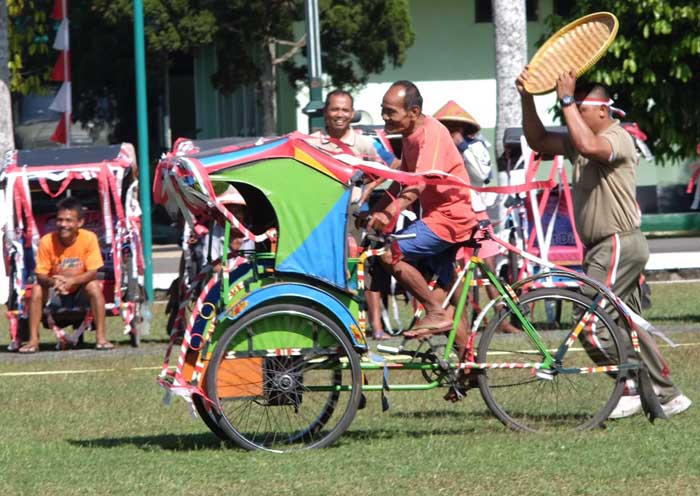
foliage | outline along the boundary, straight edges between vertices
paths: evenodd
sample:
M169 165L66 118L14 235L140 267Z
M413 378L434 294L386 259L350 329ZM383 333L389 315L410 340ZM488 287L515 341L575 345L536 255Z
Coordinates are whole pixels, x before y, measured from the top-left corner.
M569 20L554 16L547 20L552 32L574 19L591 12L606 11L614 13L620 21L619 32L607 55L598 62L588 76L591 80L604 83L612 88L618 105L627 111L627 119L638 122L641 128L649 135L655 154L661 158L682 159L695 154L695 145L700 142L700 98L700 7L699 3L687 0L647 0L632 2L625 0L582 0L576 1Z
M25 94L43 92L46 84L50 81L50 76L55 57L51 49L54 33L54 22L50 17L53 0L7 0L8 16L8 40L10 55L9 59L10 79L10 91Z
M269 0L265 1L231 0L225 2L214 0L144 0L144 14L149 86L149 107L154 108L163 88L164 75L171 61L180 54L192 54L196 49L215 43L218 48L218 71L212 77L213 84L223 92L230 92L242 85L257 83L261 76L261 55L271 41L293 41L303 33L304 5L303 0ZM74 115L80 122L110 120L115 127L113 141L135 140L134 85L122 83L133 81L133 2L129 0L93 0L89 2L73 2L70 6ZM321 0L320 7L323 67L334 85L353 87L366 81L369 73L381 72L387 62L397 65L403 62L406 48L412 44L414 35L410 25L408 0ZM12 91L31 92L46 84L57 54L50 47L55 33L53 21L48 19L54 0L9 0L10 14L16 25L26 26L23 32L15 27L11 52L19 57L11 70L15 81ZM285 64L293 81L306 80L306 67L292 59ZM23 67L31 67L33 72L23 71Z
M319 5L321 30L322 68L330 76L332 85L338 87L356 87L366 82L369 74L384 71L387 61L398 67L404 62L406 49L414 42L408 2L404 0L322 0ZM216 16L219 21L219 30L217 36L220 69L213 78L217 87L224 91L231 91L240 85L254 83L262 76L258 61L261 52L271 40L293 41L295 37L294 23L304 21L304 2L297 0L276 0L265 2L250 2L246 0L237 0L215 4ZM291 60L285 66L293 82L305 81L307 75L307 66Z

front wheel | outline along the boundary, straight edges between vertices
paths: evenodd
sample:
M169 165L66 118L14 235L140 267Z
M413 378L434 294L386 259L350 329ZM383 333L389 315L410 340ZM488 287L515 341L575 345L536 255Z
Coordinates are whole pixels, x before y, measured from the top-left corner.
M576 292L559 289L539 289L530 292L520 300L519 310L536 330L545 347L557 359L550 373L540 373L530 364L543 362L543 355L524 331L517 334L499 333L499 324L508 318L517 329L522 329L522 325L511 309L507 308L491 321L478 345L477 362L495 364L492 368L486 368L478 375L480 391L488 407L500 421L512 429L537 432L541 431L575 429L580 430L590 429L601 425L616 405L621 395L628 372L625 338L607 313L588 298ZM576 326L582 326L582 331L566 350L558 354ZM558 307L557 318L553 320L550 310L552 306Z
M211 414L223 433L243 448L281 452L329 446L346 430L355 416L361 397L362 378L359 358L345 333L336 322L317 310L296 304L273 304L250 312L226 330L216 346L206 373L206 391L213 402Z

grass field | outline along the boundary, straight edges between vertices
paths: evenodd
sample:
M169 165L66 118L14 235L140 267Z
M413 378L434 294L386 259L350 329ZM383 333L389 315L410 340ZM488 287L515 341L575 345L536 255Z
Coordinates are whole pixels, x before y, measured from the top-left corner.
M606 429L566 437L517 434L506 429L488 413L478 392L473 392L463 401L452 406L441 399L442 392L390 393L391 409L382 414L379 395L369 395L367 408L360 411L347 433L331 448L283 456L242 450L219 443L200 420L191 420L182 400L167 408L162 405L163 391L155 383L165 344L161 307L154 308L154 331L136 351L119 334L117 319L110 319L110 336L121 343L114 352L93 351L94 335L89 335L86 349L60 352L50 350L53 338L47 330L41 333L46 344L41 353L27 357L0 351L0 382L2 430L0 448L0 495L46 495L315 494L489 494L510 495L697 494L700 486L700 410L696 406L674 419L650 424L641 416L608 423ZM645 315L682 346L662 348L676 382L694 401L700 401L700 283L654 284L653 308ZM5 349L8 334L5 321L1 322L0 343Z

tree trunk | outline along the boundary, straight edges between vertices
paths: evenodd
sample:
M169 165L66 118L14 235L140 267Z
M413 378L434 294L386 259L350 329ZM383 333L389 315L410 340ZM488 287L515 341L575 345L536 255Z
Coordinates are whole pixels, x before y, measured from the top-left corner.
M259 105L262 111L263 136L271 136L277 134L276 125L277 112L276 103L276 68L273 62L275 57L276 43L270 41L263 51L261 72L262 72L258 87L259 101Z
M520 98L514 84L515 80L527 63L527 44L525 0L492 0L495 35L496 63L497 95L497 118L495 139L497 158L503 154L503 137L506 127L521 127L522 120Z
M1 0L0 5L0 161L2 160L5 151L14 147L13 127L11 99L9 87L9 81L10 77L8 65L9 57L8 34L8 24L7 3Z

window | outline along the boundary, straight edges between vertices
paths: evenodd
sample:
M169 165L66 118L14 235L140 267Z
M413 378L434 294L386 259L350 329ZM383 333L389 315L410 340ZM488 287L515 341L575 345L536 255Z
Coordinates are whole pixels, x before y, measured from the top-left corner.
M476 0L475 5L475 23L482 23L493 22L492 0ZM531 22L538 20L538 0L526 0L526 19ZM562 2L571 4L573 2Z

